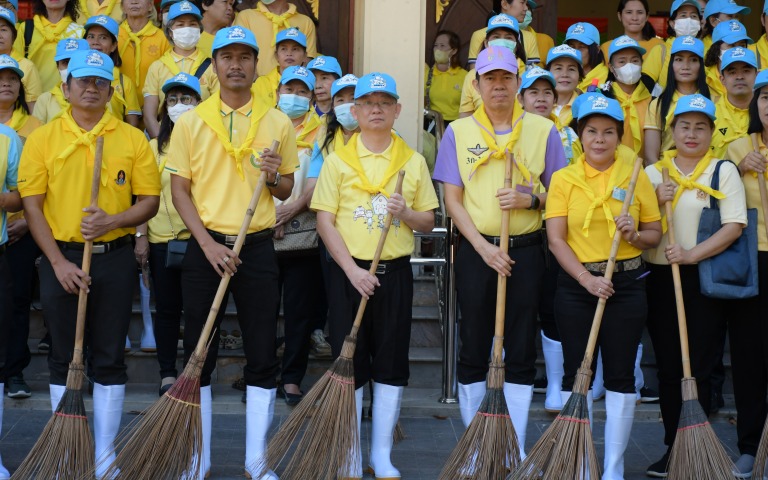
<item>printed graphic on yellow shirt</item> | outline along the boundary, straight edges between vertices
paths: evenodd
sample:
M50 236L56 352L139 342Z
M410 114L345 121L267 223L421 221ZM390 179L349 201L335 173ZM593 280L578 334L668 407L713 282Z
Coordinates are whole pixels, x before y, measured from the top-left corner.
M353 210L353 220L356 224L360 219L364 225L370 235L376 228L378 233L384 229L385 219L387 215L387 207L388 199L381 192L371 196L370 202L365 205L360 205ZM400 220L393 217L392 225L395 229L395 236L400 229Z

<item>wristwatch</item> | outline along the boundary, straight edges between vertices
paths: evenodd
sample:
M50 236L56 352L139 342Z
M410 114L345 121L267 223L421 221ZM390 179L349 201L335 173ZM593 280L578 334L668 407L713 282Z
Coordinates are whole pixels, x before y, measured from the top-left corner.
M538 196L533 194L531 194L532 199L531 200L531 206L530 204L529 210L537 210L540 208L540 204L541 202Z
M138 231L135 233L135 237L138 238L140 238L144 236L146 236L146 234Z
M266 184L268 187L272 187L273 188L278 187L279 184L281 179L281 176L279 172L276 172L274 181L272 182L267 181Z

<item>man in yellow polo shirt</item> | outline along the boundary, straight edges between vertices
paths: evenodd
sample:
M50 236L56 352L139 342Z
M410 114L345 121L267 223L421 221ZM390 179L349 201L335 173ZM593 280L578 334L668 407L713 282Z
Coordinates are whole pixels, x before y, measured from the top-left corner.
M458 363L459 397L463 422L468 426L483 399L494 328L497 274L508 275L504 345L506 368L504 391L509 412L521 446L525 444L526 429L535 373L535 340L539 298L545 264L545 242L542 230L542 214L552 173L566 165L565 155L558 131L553 122L538 115L526 113L513 122L513 107L519 84L517 60L508 48L491 46L479 54L476 64L477 74L475 83L484 105L471 116L453 122L446 131L440 147L433 179L444 182L446 207L462 236L456 259L456 283L461 314L460 335L462 342ZM503 253L498 246L502 213L510 215L509 254ZM515 161L512 174L513 188L504 189L505 152L513 153Z
M727 92L716 102L716 113L715 128L712 139L712 148L715 158L723 158L731 142L747 134L749 123L749 105L753 96L753 88L757 74L757 67L756 56L751 50L741 47L736 47L726 50L723 54L720 68L721 72L720 79Z
M525 48L526 60L526 65L537 65L541 63L541 59L545 57L548 48L543 50L543 57L541 50L538 45L539 37L543 38L547 45L555 46L553 40L546 35L537 33L530 25L532 18L532 10L538 7L536 2L532 0L501 0L500 5L500 13L508 15L514 18L519 22L522 35L522 42ZM484 47L483 43L487 36L485 27L473 32L470 42L468 63L475 62L477 55Z
M182 275L183 308L185 313L185 357L189 358L199 338L220 281L220 276L233 275L230 288L236 302L246 358L244 377L247 386L245 473L253 478L277 479L272 472L253 472L266 449L266 440L274 410L278 365L275 343L279 303L277 262L272 239L275 222L275 207L272 196L284 201L290 196L293 185L293 172L299 169L295 135L291 120L283 113L259 100L252 92L259 50L253 33L239 26L220 29L214 38L212 65L220 81L220 90L178 120L172 134L166 167L170 171L173 203L192 236L184 260ZM244 215L262 172L266 173L266 183L239 256L231 249L242 224ZM216 365L219 331L217 328L201 376L201 400L210 406L210 376ZM203 443L210 446L210 413L203 414ZM273 139L281 143L278 151L269 150ZM217 327L223 316L223 307L217 320Z
M33 132L28 138L19 170L19 186L30 231L44 254L40 267L41 298L52 342L49 362L52 409L55 410L64 392L69 362L72 358L79 288L89 288L87 329L95 383L93 392L94 410L94 426L98 479L111 462L106 455L114 450L114 440L119 428L127 377L124 359L124 345L130 321L136 266L133 256L132 239L136 226L153 217L158 210L160 183L154 156L142 132L106 113L105 108L112 94L113 62L106 54L92 50L84 50L72 55L63 91L72 108L54 120ZM89 207L95 146L97 136L105 138L98 207ZM89 277L80 268L85 240L94 241L93 256Z
M331 343L334 356L339 356L345 336L350 330L362 296L369 300L358 335L354 364L358 428L362 409L363 386L373 379L373 412L369 472L376 478L400 478L400 473L391 463L393 432L399 416L401 398L409 377L408 353L411 327L413 284L410 256L413 250L413 231L430 232L434 225L434 211L438 203L425 160L391 130L401 108L394 78L384 73L371 73L360 78L355 88L353 112L362 132L352 137L347 144L327 157L314 192L311 208L317 211L318 231L332 259L327 286ZM388 212L394 216L375 276L368 272ZM394 193L399 170L406 170L401 194ZM362 472L343 472L342 477L362 478ZM361 465L361 459L349 463Z

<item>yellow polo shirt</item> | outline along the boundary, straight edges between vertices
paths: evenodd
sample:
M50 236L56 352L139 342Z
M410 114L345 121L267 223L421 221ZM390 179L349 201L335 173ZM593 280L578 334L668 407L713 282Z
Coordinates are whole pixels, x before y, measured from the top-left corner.
M16 131L23 143L24 143L31 133L43 124L39 119L31 115L28 115L23 123L20 127L16 128ZM10 121L4 124L10 126Z
M54 60L58 40L69 38L82 38L84 34L83 28L66 16L56 24L52 24L42 16L35 15L41 22L47 34L52 36L47 40L37 28L33 33L30 45L28 59L34 63L38 70L41 82L41 92L49 90L60 81L60 76ZM13 48L13 58L24 58L24 42L26 21L17 25L17 36ZM65 22L66 26L61 34L55 36L54 32L61 22Z
M722 96L716 103L716 113L715 128L712 139L712 147L714 156L718 158L725 158L725 154L729 144L733 141L747 134L749 123L749 114L748 109L741 109L734 106L728 101L727 96Z
M200 116L199 105L195 110L180 117L174 128L169 146L166 168L170 173L191 180L191 195L205 228L224 234L237 234L260 175L258 160L259 153L270 146L274 139L280 142L279 152L282 157L282 164L278 171L283 175L292 173L298 169L298 159L293 125L286 115L275 109L269 109L260 121L256 136L252 144L255 153L243 159L242 164L245 180L241 179L233 158L227 152L214 131ZM249 129L252 101L235 111L225 104L221 103L220 118L227 132L231 132L233 146L243 145ZM275 222L275 206L269 189L265 187L262 193L248 232L252 233L273 227ZM219 102L219 96L215 95L205 102Z
M127 114L142 115L141 106L135 84L131 78L123 73L115 66L113 73L114 77L112 84L114 92L109 105L110 112L119 119L124 120Z
M760 180L758 175L753 173L749 173L741 177L744 187L746 198L746 204L747 208L753 208L757 209L758 215L758 225L757 229L758 237L758 250L763 251L768 251L768 238L766 238L765 222L765 218L762 206L758 181ZM725 157L739 165L749 152L753 152L752 142L750 136L746 136L733 141L729 146ZM761 152L764 156L768 154L768 150L762 140L762 136L758 134L758 143ZM761 181L765 181L764 177Z
M44 124L46 124L58 116L64 107L68 106L68 102L64 99L60 84L39 96L35 104L32 115L40 120ZM53 92L58 90L56 96Z
M123 73L133 80L137 87L137 92L143 92L147 74L151 65L172 48L163 32L150 21L138 32L132 32L139 40L138 42L129 35L130 28L125 20L120 26L118 42L122 64L120 68ZM143 95L139 95L139 101L143 106ZM138 79L136 73L137 69L138 63ZM139 44L138 49L135 43Z
M257 96L271 105L277 106L277 100L276 93L280 83L281 75L279 71L279 67L276 67L266 75L260 75L256 80L254 84L254 88Z
M266 75L278 65L274 55L276 34L280 31L292 27L298 28L307 38L307 56L311 58L317 57L317 45L315 25L309 17L296 11L296 6L289 3L287 12L279 16L274 16L260 1L255 8L239 12L234 21L234 25L243 26L253 32L260 50L259 59L257 66L258 75ZM270 20L269 16L273 16L275 20Z
M372 261L386 215L387 197L380 193L373 195L355 186L360 182L357 172L333 152L325 160L314 193L311 204L312 210L325 211L335 215L335 225L353 258ZM421 154L414 152L403 168L406 172L403 182L402 194L408 208L418 212L431 211L439 206L426 162ZM413 231L404 223L394 218L380 259L385 261L411 255L414 247ZM384 152L377 154L369 151L358 136L356 140L357 152L365 174L373 185L377 185L382 181L392 159L393 142ZM393 175L384 187L387 192L394 192L398 175Z
M167 158L167 146L163 154L159 156L157 144L157 139L152 139L149 143L151 149L155 157L160 174L161 186L160 203L157 215L148 221L148 239L150 243L166 243L175 238L186 239L190 237L190 232L186 230L186 227L174 205L172 200L171 189L171 173L165 169Z
M123 12L121 6L121 0L105 0L101 3L97 0L79 0L80 6L80 12L77 20L79 24L84 25L89 17L100 15L105 15L110 17L119 23L123 20Z
M574 90L567 104L560 106L555 104L553 111L554 114L557 115L561 125L565 126L569 126L573 119L572 106L574 101L579 94Z
M28 103L37 101L38 97L44 92L42 85L41 78L36 66L28 59L21 57L16 59L16 55L12 54L12 57L19 63L19 67L25 75L22 78L22 82L25 92L25 99Z
M768 66L768 38L764 33L757 42L750 47L756 54L757 61L758 65L758 71Z
M57 156L87 132L81 129L73 130L71 113L67 113L32 132L23 151L19 174L19 190L22 197L45 195L43 211L56 240L68 242L84 242L80 228L81 220L85 215L81 210L90 204L90 196L94 157L94 151L81 145L67 158L57 162ZM160 195L160 181L156 163L144 133L106 113L109 117L102 133L104 140L102 179L98 200L98 206L108 214L116 214L130 208L134 195ZM96 242L106 242L136 232L134 227L116 229L98 238Z
M159 96L159 101L158 108L163 103L165 94L162 91L162 87L165 82L181 72L187 73L193 76L197 69L204 61L207 57L198 49L191 56L183 57L178 55L171 50L158 60L151 65L148 71L142 92L144 97L149 96ZM207 99L213 92L217 91L219 87L218 78L213 70L211 63L200 78L201 95L203 100ZM176 67L175 71L170 68L164 61L171 60Z
M642 48L646 49L646 52L643 56L643 61L647 58L650 53L652 49L658 45L664 44L664 40L659 37L655 37L649 40L642 40L638 42ZM606 62L609 62L609 50L612 40L604 42L601 46L601 51L603 52Z
M440 71L436 66L431 67L432 76L431 85L427 87L430 69L428 66L425 66L424 78L425 92L426 96L429 91L429 96L430 108L442 114L444 120L452 121L458 118L460 103L462 96L462 90L467 71L459 67L450 68L444 72Z
M681 95L679 91L675 91L664 123L664 130L661 131L661 121L659 107L659 99L655 99L651 101L648 107L648 111L645 118L644 130L655 130L661 132L661 142L659 157L661 159L664 152L675 147L674 140L672 136L672 129L671 124L674 118L674 112L677 103Z
M539 51L537 34L530 26L522 30L523 40L525 48L526 56L529 60L531 59L540 58L541 62L545 61L546 56L541 57ZM469 61L474 61L479 53L484 47L484 41L486 37L486 28L481 28L473 33L471 37L468 57Z
M202 30L200 39L196 47L206 56L212 58L212 47L215 35Z
M550 49L554 48L555 44L553 39L548 35L537 31L536 35L538 47L539 52L540 64L542 68L546 65L546 61L547 55Z
M642 67L642 73L649 75L656 83L662 87L666 87L667 74L671 57L671 50L675 37L669 37L663 44L659 44L654 47L645 55Z

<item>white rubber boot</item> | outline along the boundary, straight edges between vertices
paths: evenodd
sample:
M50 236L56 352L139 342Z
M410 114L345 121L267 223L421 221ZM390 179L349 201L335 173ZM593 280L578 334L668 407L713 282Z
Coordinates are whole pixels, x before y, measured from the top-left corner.
M589 390L586 396L587 400L588 411L588 415L590 424L590 428L592 428L593 422L593 395L592 390ZM561 391L561 400L564 408L571 395L572 391Z
M60 402L67 388L63 385L50 384L50 395L51 407L52 413L55 413Z
M0 454L0 480L6 480L10 479L10 474L8 470L3 466L2 460L2 456ZM2 433L2 429L3 409L4 407L2 398L0 398L0 436ZM0 392L4 392L4 383L0 383Z
M143 322L143 329L140 341L140 350L147 352L156 352L156 344L153 327L153 321L150 308L150 290L145 285L140 274L139 279L141 299L142 314Z
M603 381L603 367L602 358L600 352L598 352L598 357L591 391L593 392L593 398L596 400L600 400L604 397L606 392Z
M112 385L106 386L95 382L93 394L94 416L94 430L96 475L96 479L102 479L107 470L116 458L114 442L119 430L123 407L125 392L125 385Z
M247 389L246 420L246 446L245 463L246 477L262 480L278 480L277 475L269 469L260 476L256 475L260 473L253 470L264 461L267 444L267 435L273 419L276 394L276 389L265 389L248 385Z
M473 419L481 404L486 392L486 381L469 384L458 384L458 392L460 411L463 423L466 429Z
M636 359L634 369L635 382L636 398L636 402L640 402L641 398L640 390L645 386L644 374L641 366L641 362L643 350L642 342L638 344Z
M606 398L605 451L604 458L604 468L602 480L624 480L624 454L628 444L633 422L636 403L634 393L626 394L610 391L606 391Z
M521 460L526 459L525 447L526 435L529 411L533 393L533 385L524 385L509 383L505 382L503 388L506 402L511 420L517 436L520 449Z
M545 336L541 331L542 347L544 357L547 380L547 388L545 400L545 410L549 412L559 412L562 408L562 402L560 396L560 392L562 388L562 378L564 373L563 364L563 355L562 344Z
M201 408L202 430L203 453L202 462L202 469L203 479L209 475L211 467L211 448L212 418L212 400L211 385L200 388L200 402Z
M393 386L374 382L372 431L371 436L371 449L369 463L369 471L377 478L401 478L401 473L391 464L391 452L393 444L393 433L399 417L400 407L404 387Z
M362 479L363 475L362 462L362 456L363 446L361 438L361 422L362 416L364 387L361 387L355 390L355 399L357 419L357 434L360 447L359 449L358 458L354 461L351 469L345 476L341 476L339 480L357 480Z

